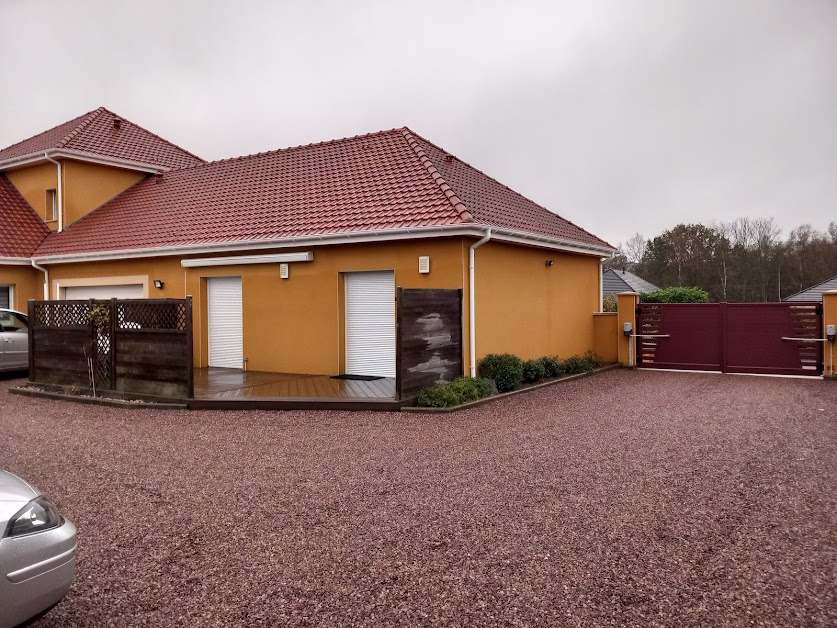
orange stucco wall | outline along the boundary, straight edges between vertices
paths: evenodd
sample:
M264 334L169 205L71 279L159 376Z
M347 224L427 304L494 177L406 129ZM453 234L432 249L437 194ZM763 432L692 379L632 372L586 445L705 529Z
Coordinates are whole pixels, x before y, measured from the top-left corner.
M43 220L45 220L46 200L46 189L57 189L57 165L50 163L45 163L15 170L5 171L6 176ZM58 227L58 220L47 222L48 226L55 231Z
M144 173L84 162L63 160L64 172L64 227L68 226L85 215L146 177Z
M475 238L446 238L379 243L348 244L294 249L248 251L248 255L312 250L314 261L290 263L290 279L280 279L278 264L251 264L182 268L180 256L118 261L51 265L51 298L61 298L64 286L109 283L143 283L148 298L193 296L195 365L207 365L206 279L217 276L242 276L243 352L250 370L336 374L344 370L343 272L393 269L396 286L463 289L463 363L466 374L469 368L468 291L468 250ZM547 355L569 356L597 348L593 314L598 306L599 259L594 257L491 242L476 251L477 311L477 359L489 353L510 352L526 359ZM430 256L431 274L418 273L418 256ZM163 290L153 288L155 278L164 281ZM551 258L555 265L545 266Z
M593 313L594 331L594 345L593 349L605 362L614 363L618 361L618 314L614 312L612 313Z
M593 312L598 311L599 258L494 242L488 242L475 250L476 284L476 360L489 353L513 353L524 359L531 359L547 355L566 357L592 350L594 346ZM467 250L470 243L465 248L465 268L467 272ZM548 260L554 260L552 267L545 264Z
M64 228L144 178L146 174L91 163L62 159ZM57 165L50 163L43 163L24 168L7 171L6 175L40 216L45 220L46 202L46 190L57 189ZM54 230L58 229L59 221L47 221L48 226Z
M19 311L26 312L28 307L27 300L32 299L42 299L44 295L43 288L43 282L44 274L27 265L6 265L0 264L0 285L12 285L12 308Z

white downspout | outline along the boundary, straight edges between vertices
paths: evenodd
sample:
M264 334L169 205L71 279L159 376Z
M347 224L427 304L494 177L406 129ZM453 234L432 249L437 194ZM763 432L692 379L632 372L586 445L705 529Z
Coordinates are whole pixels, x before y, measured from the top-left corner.
M469 337L470 359L470 377L476 377L476 354L475 341L476 337L475 322L475 249L488 242L491 238L491 228L489 228L484 237L472 245L469 250Z
M36 269L44 273L44 300L49 300L49 271L45 268L37 264L34 259L31 259L31 265Z
M48 153L44 153L44 157L49 161L57 165L57 188L56 195L57 193L58 228L58 232L63 232L63 185L62 170L60 162L50 157Z
M600 313L603 312L603 261L609 258L600 258L599 269L599 305L598 310Z

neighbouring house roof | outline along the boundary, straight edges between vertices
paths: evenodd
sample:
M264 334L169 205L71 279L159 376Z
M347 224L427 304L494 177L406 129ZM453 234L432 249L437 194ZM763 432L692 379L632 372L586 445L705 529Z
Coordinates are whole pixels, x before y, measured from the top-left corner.
M658 287L636 275L627 271L623 270L608 269L602 273L602 292L608 294L614 294L622 292L631 291L642 293L646 293L655 291L660 289Z
M102 107L4 149L0 150L0 163L44 151L60 149L121 160L153 165L165 169L175 169L205 163L202 159Z
M51 233L36 251L37 257L175 247L205 244L281 240L285 238L443 226L493 226L609 252L613 246L529 200L404 128L187 167L151 176L58 233Z
M785 302L819 302L823 300L823 293L827 291L837 290L837 275L831 278L804 290L783 299Z
M4 174L0 173L0 257L15 258L27 258L31 256L37 247L49 233L49 229Z

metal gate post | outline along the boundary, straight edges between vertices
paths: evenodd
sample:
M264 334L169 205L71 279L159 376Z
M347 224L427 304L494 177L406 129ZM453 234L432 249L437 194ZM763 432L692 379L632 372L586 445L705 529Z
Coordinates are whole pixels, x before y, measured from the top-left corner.
M835 360L837 360L837 342L833 341L828 341L826 331L828 325L837 325L837 290L825 291L823 297L823 311L822 322L823 328L822 333L825 340L823 351L823 376L832 379L837 379L837 370L835 370Z
M636 308L639 302L639 293L635 292L622 292L617 295L618 303L618 317L617 340L618 345L617 356L618 361L624 366L628 366L632 367L636 365L636 342L634 337L626 337L623 332L625 323L631 323L634 334L639 333L637 329L636 312Z
M727 373L727 345L728 337L727 320L727 303L725 302L720 303L721 313L722 340L721 345L721 373Z

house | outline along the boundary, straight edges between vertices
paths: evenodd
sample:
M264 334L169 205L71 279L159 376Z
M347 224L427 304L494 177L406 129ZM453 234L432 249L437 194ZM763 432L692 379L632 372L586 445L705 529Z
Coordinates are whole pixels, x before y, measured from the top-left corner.
M608 295L615 295L621 292L632 292L645 293L659 290L658 287L636 275L623 269L619 270L609 269L603 272L602 283L602 293Z
M837 290L837 275L809 288L782 299L786 302L822 302L824 293L828 291L833 291Z
M392 375L394 370L395 287L462 289L465 373L487 352L512 352L524 358L582 353L594 347L593 312L598 312L602 262L615 252L610 244L515 192L407 128L402 128L209 163L102 107L0 151L0 282L12 307L26 310L27 299L193 297L195 365L294 373Z

